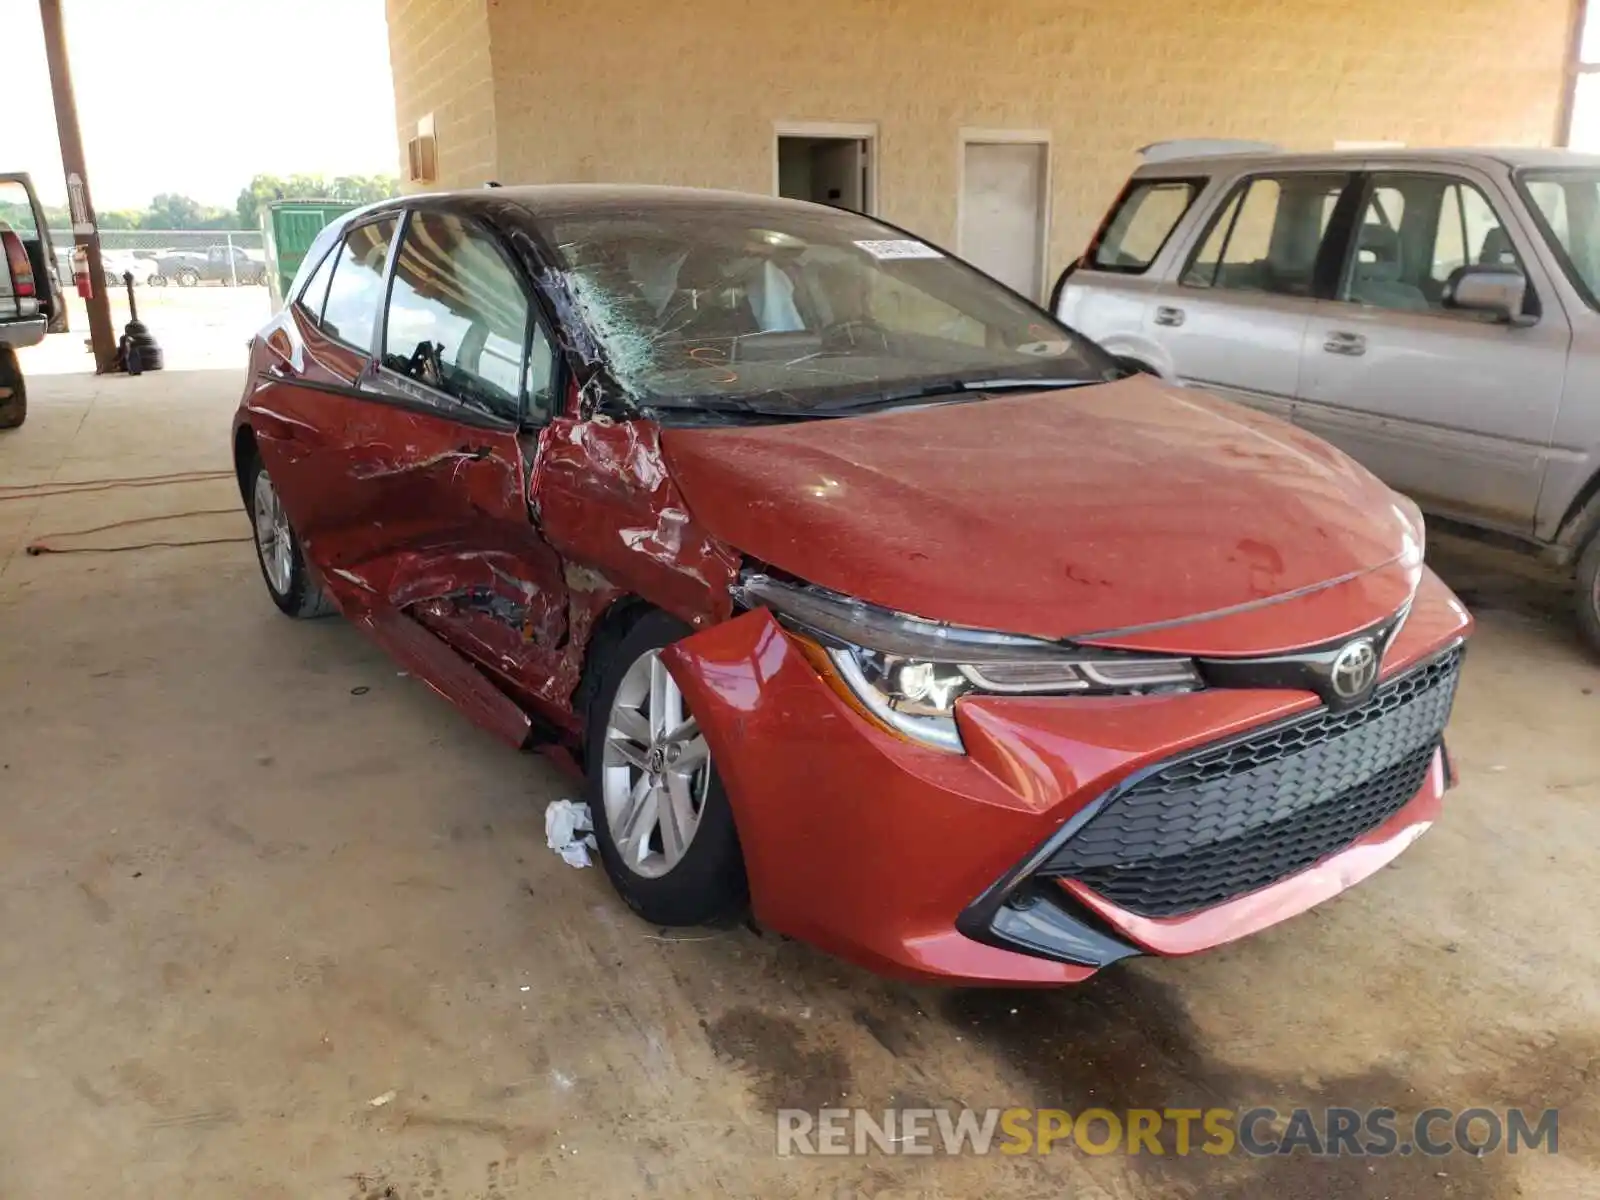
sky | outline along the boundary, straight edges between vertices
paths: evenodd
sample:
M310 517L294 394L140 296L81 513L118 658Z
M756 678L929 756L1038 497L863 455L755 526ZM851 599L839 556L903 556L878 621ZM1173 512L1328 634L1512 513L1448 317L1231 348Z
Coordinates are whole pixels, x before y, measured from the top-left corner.
M230 208L252 174L396 174L398 162L384 0L61 0L92 196L97 209L143 208L157 192L183 193L204 204ZM0 0L4 84L0 112L0 169L29 171L44 203L63 203L66 197L37 0Z

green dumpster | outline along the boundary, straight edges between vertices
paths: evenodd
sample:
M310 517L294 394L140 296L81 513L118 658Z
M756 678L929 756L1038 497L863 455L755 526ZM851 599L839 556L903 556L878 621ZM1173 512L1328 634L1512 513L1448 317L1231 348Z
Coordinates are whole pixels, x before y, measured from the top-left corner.
M262 212L262 229L269 287L274 308L281 308L291 283L315 237L330 223L357 205L329 200L283 200L270 203Z

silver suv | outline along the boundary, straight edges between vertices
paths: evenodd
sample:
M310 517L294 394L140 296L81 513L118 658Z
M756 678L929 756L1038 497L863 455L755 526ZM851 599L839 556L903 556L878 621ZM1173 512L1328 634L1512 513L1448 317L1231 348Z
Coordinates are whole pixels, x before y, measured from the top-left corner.
M1345 450L1431 513L1476 529L1506 534L1577 572L1578 622L1588 642L1600 651L1600 158L1553 150L1373 150L1294 155L1251 143L1189 142L1151 146L1085 253L1058 281L1052 307L1059 316L1135 369L1217 392L1295 422Z

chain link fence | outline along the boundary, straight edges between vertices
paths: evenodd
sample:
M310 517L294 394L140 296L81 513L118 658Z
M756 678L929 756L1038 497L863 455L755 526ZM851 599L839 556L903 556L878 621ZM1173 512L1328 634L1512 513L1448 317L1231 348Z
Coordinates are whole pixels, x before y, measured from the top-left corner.
M169 286L190 287L208 284L231 286L265 286L267 272L260 230L163 230L143 228L130 230L101 229L100 237L108 284L121 285L123 273L133 274L135 286ZM71 229L52 229L50 233L63 283L71 284L71 257L74 239Z

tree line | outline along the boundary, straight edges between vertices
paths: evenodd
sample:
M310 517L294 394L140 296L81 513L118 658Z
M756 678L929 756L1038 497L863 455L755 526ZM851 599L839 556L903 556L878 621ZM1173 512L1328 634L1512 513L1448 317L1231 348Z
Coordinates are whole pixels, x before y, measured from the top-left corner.
M286 177L258 173L239 193L233 209L202 204L183 194L158 193L144 209L99 210L98 225L104 230L159 229L163 230L258 229L261 209L277 199L323 199L360 204L398 195L398 179L389 175L339 175L329 180L314 174L296 174ZM72 223L67 205L43 205L47 224L53 228L67 228Z

